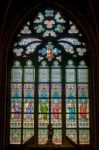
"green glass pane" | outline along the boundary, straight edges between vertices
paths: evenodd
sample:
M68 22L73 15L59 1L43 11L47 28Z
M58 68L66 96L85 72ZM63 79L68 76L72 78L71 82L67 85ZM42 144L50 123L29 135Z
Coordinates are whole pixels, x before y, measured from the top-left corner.
M10 123L10 127L13 128L20 128L21 126L21 114L19 113L13 113L11 114Z
M39 129L38 132L38 144L43 144L47 143L48 137L48 131L45 129Z
M75 76L76 78L76 73L75 69L67 69L66 68L65 73L66 82L75 82L76 80Z
M20 84L11 84L11 97L16 98L17 98L21 97L22 93L22 85Z
M86 114L83 113L79 114L79 128L89 128L89 114Z
M39 113L48 113L49 111L49 99L39 99Z
M14 67L11 71L11 82L22 82L22 69L17 69L19 68L14 69Z
M88 69L78 69L77 72L77 81L80 82L88 82Z
M55 69L57 68L51 70L51 82L61 82L61 69Z
M79 113L89 113L89 99L79 99L78 102L78 109Z
M39 77L39 82L49 82L49 69L44 68L40 68L39 71L39 75L38 73Z
M21 144L21 129L10 129L10 144Z
M77 127L77 118L76 114L72 113L68 114L66 114L66 128L73 128Z
M23 127L26 128L33 128L34 126L34 114L26 113L25 115L24 113L23 123Z
M23 129L23 144L28 140L34 135L34 129Z
M49 122L49 114L39 114L38 117L38 127L41 128L46 128L48 126Z
M68 136L73 142L77 143L77 130L73 129L66 129L66 136Z
M25 113L29 113L29 114L34 112L34 99L24 99L24 111Z
M62 130L58 129L54 129L53 142L55 144L62 144Z
M9 111L16 113L22 112L21 111L21 106L22 100L18 98L13 98L15 99L11 99L11 110Z
M76 111L76 99L66 99L66 113L76 113L77 109Z
M24 84L24 96L25 98L29 98L34 97L35 88L34 87L34 83L30 84Z
M28 69L24 69L24 82L34 82L35 80L35 70L34 69L26 68Z
M52 114L51 115L51 122L53 125L53 127L58 128L60 128L62 125L61 114L54 113Z
M81 60L83 61L80 61L78 66L76 67L81 68L88 68L85 61Z
M89 130L79 130L79 144L90 144L90 137Z

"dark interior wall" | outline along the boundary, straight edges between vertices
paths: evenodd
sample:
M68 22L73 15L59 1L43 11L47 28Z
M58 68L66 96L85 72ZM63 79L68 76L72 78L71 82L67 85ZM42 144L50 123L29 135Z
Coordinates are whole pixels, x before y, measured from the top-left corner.
M7 78L8 70L8 64L10 60L10 49L12 42L16 35L20 25L21 25L35 6L37 6L41 3L45 4L43 5L48 5L53 2L52 0L38 0L34 1L26 0L20 2L20 0L1 0L0 9L0 61L0 143L1 147L0 148L2 150L4 149L8 142L8 129L7 131L9 124L7 123L8 121L8 114L9 108L7 107L8 105L7 93L8 89L8 82ZM92 115L91 113L92 119L92 130L93 128L92 147L96 149L94 150L99 150L99 137L98 133L99 119L99 89L99 19L98 21L99 13L99 4L98 0L68 0L54 0L54 4L55 3L57 3L57 7L61 6L61 8L66 9L67 12L78 21L77 22L81 27L84 33L89 44L90 54L90 70L91 74L90 76L91 80L90 84L92 88L91 88L90 92L91 97Z

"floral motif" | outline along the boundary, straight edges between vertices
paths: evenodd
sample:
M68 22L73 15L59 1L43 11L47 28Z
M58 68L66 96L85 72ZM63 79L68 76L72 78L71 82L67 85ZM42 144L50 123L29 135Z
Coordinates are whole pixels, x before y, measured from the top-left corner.
M55 34L60 33L62 33L65 28L65 26L63 25L66 21L62 18L61 14L57 12L57 13L53 10L45 10L44 15L43 13L39 13L37 17L34 21L35 27L34 25L34 30L36 30L36 33L42 33L42 36L45 37L50 36L54 37L58 36Z

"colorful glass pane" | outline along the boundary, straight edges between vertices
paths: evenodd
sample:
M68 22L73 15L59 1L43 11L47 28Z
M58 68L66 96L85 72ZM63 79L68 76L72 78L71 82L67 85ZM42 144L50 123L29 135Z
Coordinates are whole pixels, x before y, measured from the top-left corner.
M34 69L32 69L26 68L28 69L24 69L24 82L34 82L35 80L35 74Z
M89 113L89 99L79 99L78 102L78 109L79 113Z
M20 84L11 84L11 97L16 98L20 98L22 93L22 85Z
M77 130L73 129L66 129L66 134L73 142L77 143Z
M55 47L53 46L52 42L47 42L49 43L44 46L46 47L43 47L43 48L39 50L39 53L43 54L41 55L43 56L47 56L45 57L49 60L47 61L52 61L52 60L55 56L56 55L60 53L61 53L61 51Z
M78 72L77 78L78 82L88 82L88 69L77 69L77 74Z
M39 99L39 113L48 113L49 111L49 99Z
M90 141L89 130L79 130L79 143L82 144L90 144Z
M52 75L51 76L51 82L61 82L61 70L59 69L52 69L51 71Z
M49 95L49 85L47 84L39 84L38 87L39 97L44 98L48 97Z
M51 102L51 112L54 113L60 113L61 111L61 99L52 99Z
M11 99L11 112L17 113L21 112L21 106L22 100L18 98L13 98L15 99Z
M61 84L57 83L55 84L51 84L51 97L53 98L57 98L61 97Z
M34 129L23 129L23 143L25 143L28 139L29 141L29 137L30 139L34 134Z
M23 123L23 127L26 128L33 128L34 126L34 114L26 113L25 115L24 113Z
M41 69L40 67L39 72L39 82L49 82L49 69L44 68L43 70L43 68Z
M48 126L49 120L49 114L39 114L38 117L38 127L41 128L46 128Z
M54 129L53 142L53 143L58 144L62 144L62 131L60 129L56 130L58 129Z
M29 98L34 97L34 93L35 87L34 89L34 84L33 83L31 84L24 84L24 97L28 99Z
M57 113L53 113L52 115L51 113L51 122L53 125L53 127L58 128L60 128L62 125L61 114Z
M17 128L21 127L21 114L19 113L13 113L11 114L10 123L10 127L13 128Z
M24 99L24 111L25 113L29 113L29 114L34 112L34 99Z
M63 25L65 22L65 20L64 20L59 12L55 12L54 10L45 10L45 12L43 13L39 13L37 17L34 21L35 27L34 25L34 30L36 30L36 33L40 34L43 33L43 37L50 36L54 37L58 36L56 35L57 31L59 33L63 33L63 32L65 28L65 26ZM43 22L45 24L40 24Z
M66 113L76 113L76 99L66 99Z
M38 144L46 144L48 139L48 131L45 129L39 129L38 132Z
M76 81L75 76L76 78L76 73L75 69L66 69L66 73L65 71L66 75L65 78L66 76L66 82L75 82Z
M22 82L22 69L17 69L19 68L15 69L13 68L11 71L11 82Z
M76 84L66 84L65 89L66 87L66 96L67 98L71 98L71 99L75 97L76 97Z
M89 114L87 114L81 113L83 114L79 114L79 128L89 128Z
M76 114L72 113L68 114L66 114L66 128L73 128L77 127L77 121L76 118L77 120L76 116L77 118Z
M78 84L78 95L80 98L84 98L83 99L88 97L88 84Z
M21 144L21 129L10 129L10 144Z

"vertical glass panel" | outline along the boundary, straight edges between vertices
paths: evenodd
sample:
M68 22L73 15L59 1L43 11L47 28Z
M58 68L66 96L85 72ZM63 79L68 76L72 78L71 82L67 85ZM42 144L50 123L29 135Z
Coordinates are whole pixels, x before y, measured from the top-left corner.
M78 102L78 109L79 113L88 113L89 111L89 99L79 99Z
M75 78L76 76L75 69L66 69L65 73L66 77L65 75L66 81L67 82L75 82L76 79Z
M67 63L65 71L65 74L66 82L75 82L76 73L74 67L75 69L74 62L71 60L70 59Z
M60 113L61 111L61 99L52 99L51 102L51 112L54 113Z
M66 114L66 127L69 128L73 128L77 127L77 121L76 114L72 113L68 114Z
M18 98L13 98L15 99L11 99L11 112L17 113L21 112L21 104L22 100Z
M49 99L39 99L39 113L48 113L49 111Z
M34 99L24 99L24 111L25 113L29 113L29 114L34 112Z
M38 132L38 144L43 144L47 143L48 137L48 131L45 129L39 129Z
M58 144L62 144L62 131L59 129L54 129L53 142L53 143Z
M23 143L25 143L28 139L29 141L29 137L30 139L34 134L34 129L23 129Z
M34 82L35 80L35 73L34 69L32 69L26 68L28 69L24 69L24 82Z
M26 113L25 115L24 113L23 123L23 127L26 128L33 128L34 126L34 114Z
M34 97L34 93L35 87L34 89L34 84L33 83L31 84L24 84L24 96L25 98L29 98Z
M73 129L66 129L66 134L73 142L77 143L77 130Z
M39 97L44 98L48 97L49 95L49 85L47 84L39 84L38 88L39 96Z
M10 129L10 144L21 144L21 129Z
M87 114L81 113L83 114L79 114L79 128L89 128L89 114Z
M51 84L51 96L52 98L56 98L61 97L61 84L57 84L59 83L55 84Z
M66 84L65 89L66 87L66 97L68 98L72 98L76 97L76 85L74 84Z
M19 113L12 113L11 116L10 123L10 127L13 128L17 128L21 127L21 114Z
M51 70L51 82L61 82L61 70L59 69L55 69L57 68Z
M39 82L49 82L49 69L44 68L40 68L39 71Z
M22 69L17 68L13 69L15 68L11 69L11 82L22 82Z
M89 144L90 143L89 130L79 130L79 144Z
M41 128L46 128L48 126L49 120L49 114L39 114L38 117L38 127Z
M20 84L11 84L11 97L16 98L17 98L21 97L22 93L22 85Z
M78 73L77 78L78 82L88 82L88 69L77 69L77 75Z
M78 95L80 98L84 98L88 97L88 84L78 84Z
M76 99L66 99L66 113L76 113Z
M61 115L61 114L60 114L55 113L51 114L51 122L53 125L53 127L58 128L60 128L62 124Z

